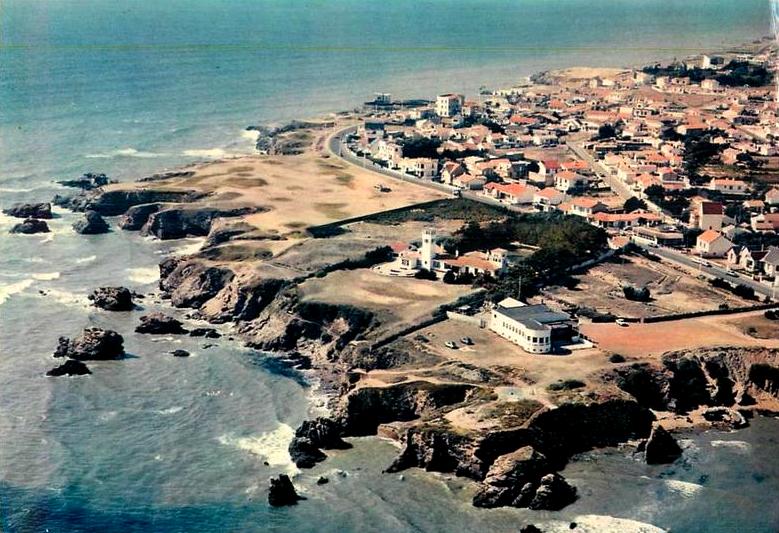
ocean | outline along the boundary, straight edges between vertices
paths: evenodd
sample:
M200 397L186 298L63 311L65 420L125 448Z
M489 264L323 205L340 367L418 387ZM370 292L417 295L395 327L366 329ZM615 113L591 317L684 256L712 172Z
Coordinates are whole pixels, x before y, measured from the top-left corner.
M649 467L619 450L586 454L563 472L580 489L581 499L561 513L474 509L469 502L474 486L466 480L414 471L401 476L380 474L397 450L390 442L357 438L355 447L298 476L294 482L309 499L294 508L270 509L265 501L268 476L294 471L285 449L295 426L323 408L314 376L290 372L225 336L211 346L190 337L153 338L132 333L138 314L108 313L89 307L86 295L97 285L125 285L146 294L143 310L168 309L154 294L158 263L168 253L185 253L198 245L197 239L162 243L125 232L86 237L70 231L75 215L57 209L51 235L8 235L13 219L0 216L0 531L31 532L392 531L515 531L529 521L560 532L575 520L579 531L775 531L779 525L779 466L774 459L779 431L777 420L761 419L739 433L689 435L684 461L671 467ZM616 67L682 56L762 37L770 32L768 0L394 0L390 2L347 0L114 1L92 0L7 0L0 5L0 204L45 200L67 191L53 182L90 171L128 180L196 161L252 152L252 139L244 130L247 125L310 117L357 106L378 91L401 97L427 97L450 90L469 92L509 84L539 70L579 65ZM94 374L85 378L45 378L59 335L71 336L90 324L115 329L124 335L129 356L121 361L90 364ZM180 347L194 353L189 359L175 358L166 353ZM321 488L314 482L323 473L332 481Z

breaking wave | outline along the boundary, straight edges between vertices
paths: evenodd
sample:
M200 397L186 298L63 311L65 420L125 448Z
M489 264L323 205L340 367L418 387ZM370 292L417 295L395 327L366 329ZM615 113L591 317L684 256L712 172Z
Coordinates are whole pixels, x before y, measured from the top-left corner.
M107 159L120 157L143 158L152 158L163 157L168 154L161 153L142 151L132 148L124 148L104 153L88 154L84 157L88 159Z
M257 456L267 461L270 466L285 468L288 472L295 473L297 469L292 461L288 451L288 446L294 435L294 429L287 424L279 423L275 429L257 436L243 437L238 437L228 434L220 436L217 440L223 445L230 446Z
M157 267L140 267L138 268L132 268L126 269L128 276L128 280L132 282L145 284L156 282L159 278L159 271Z

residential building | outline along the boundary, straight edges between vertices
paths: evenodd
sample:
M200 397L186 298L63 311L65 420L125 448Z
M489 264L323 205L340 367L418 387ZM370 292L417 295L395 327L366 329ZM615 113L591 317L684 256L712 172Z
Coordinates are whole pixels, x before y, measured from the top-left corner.
M555 188L563 192L568 193L582 192L587 189L588 178L580 174L570 171L560 171L555 174Z
M697 210L693 212L693 217L691 217L691 224L700 229L705 230L714 230L719 231L722 229L724 217L724 208L722 204L718 202L704 201L699 202Z
M448 94L438 95L436 99L436 114L441 117L452 117L461 113L465 100L463 95L459 94Z
M702 257L725 257L730 249L733 247L733 243L718 231L712 230L706 230L696 239L696 252Z

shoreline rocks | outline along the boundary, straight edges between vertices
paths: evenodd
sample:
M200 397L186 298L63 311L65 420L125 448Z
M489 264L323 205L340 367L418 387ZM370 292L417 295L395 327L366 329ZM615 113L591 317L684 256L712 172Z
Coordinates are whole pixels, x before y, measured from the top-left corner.
M296 505L298 501L306 499L298 494L288 475L281 473L278 477L269 479L269 485L268 502L271 506L278 507L283 506Z
M665 464L672 463L682 455L682 450L672 435L660 425L656 425L653 429L646 443L644 452L645 454L645 460L647 464Z
M201 327L190 329L189 335L193 337L216 338L220 338L221 335L215 328Z
M174 318L159 312L155 312L148 315L145 315L140 318L140 324L135 328L135 332L146 334L184 334L189 332L183 326L182 322Z
M104 173L96 174L89 172L78 178L70 180L65 180L57 181L58 184L67 187L78 188L87 191L95 189L112 183L116 183L116 181L109 179Z
M13 204L11 207L3 209L3 213L9 216L20 218L47 219L53 218L51 207L51 203L47 202L43 203L21 203Z
M48 225L45 221L33 218L29 218L17 224L12 227L9 233L14 234L29 234L46 233L50 232Z
M107 330L100 328L93 327L84 329L81 334L72 340L66 337L60 337L58 346L53 357L65 357L79 361L94 360L108 360L119 359L125 355L123 343L124 339L120 334L112 330Z
M133 294L127 287L101 287L96 289L87 297L92 301L93 305L99 308L110 311L130 311L134 309L135 305L133 301Z
M110 227L101 215L94 211L85 211L83 219L76 221L72 227L78 233L84 235L93 235L106 233L110 231Z

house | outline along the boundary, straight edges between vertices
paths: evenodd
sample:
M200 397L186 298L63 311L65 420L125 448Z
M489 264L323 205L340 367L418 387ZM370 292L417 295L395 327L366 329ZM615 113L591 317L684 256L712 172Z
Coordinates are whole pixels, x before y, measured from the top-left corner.
M779 230L779 213L764 213L753 217L752 217L750 221L751 226L754 231L767 232L774 232Z
M427 270L441 274L451 271L456 274L485 275L496 277L503 273L508 267L508 253L505 249L497 248L485 252L474 251L463 254L450 254L441 246L437 244L435 232L431 229L426 229L423 234L421 246L417 248L409 246L404 250L397 252L393 249L399 267L403 270Z
M710 182L708 186L709 189L725 194L731 194L740 195L747 194L747 184L741 180L731 179L721 179L713 178Z
M438 160L430 158L402 158L399 162L399 166L402 172L424 179L432 179L437 176L438 166Z
M761 263L762 269L765 274L770 277L775 277L779 271L779 247L771 246L764 257L762 258Z
M581 197L575 199L570 203L570 207L566 214L580 216L586 218L592 217L595 213L607 211L607 205L594 198Z
M489 183L484 186L484 194L500 200L504 200L510 204L529 204L533 202L534 196L538 189L531 185L525 185L517 183L508 184L494 183Z
M367 146L379 139L383 139L385 135L385 127L384 122L372 120L366 120L358 126L357 132L360 142L363 146Z
M779 205L779 188L773 188L766 192L765 197L765 203L770 206Z
M630 213L619 213L597 212L591 218L591 222L595 225L607 229L621 229L632 226L643 225L651 225L660 223L663 219L659 215L643 210L637 210Z
M702 257L725 257L730 249L733 247L733 243L724 236L719 231L711 230L707 230L697 237L695 251Z
M495 333L519 346L527 352L538 354L551 352L554 342L564 342L578 339L577 322L566 313L553 311L544 304L528 305L511 298L507 298L496 305L492 310L489 327Z
M460 94L448 94L437 95L436 104L435 106L436 114L441 117L452 117L461 113L464 103L464 96Z
M724 218L724 208L722 204L718 202L704 201L699 201L698 209L693 212L693 216L691 223L696 227L703 230L712 230L721 231Z
M745 270L753 273L759 271L761 267L761 262L768 253L768 250L752 250L745 247L740 250L738 265Z
M586 189L588 181L587 177L571 171L560 171L555 174L555 188L560 191L567 193L572 192L582 192Z
M452 161L448 161L442 166L441 177L442 182L446 184L453 185L456 178L465 174L466 174L466 170L463 165L457 162Z
M536 191L533 197L533 205L541 211L551 211L562 203L565 197L564 193L550 187Z

